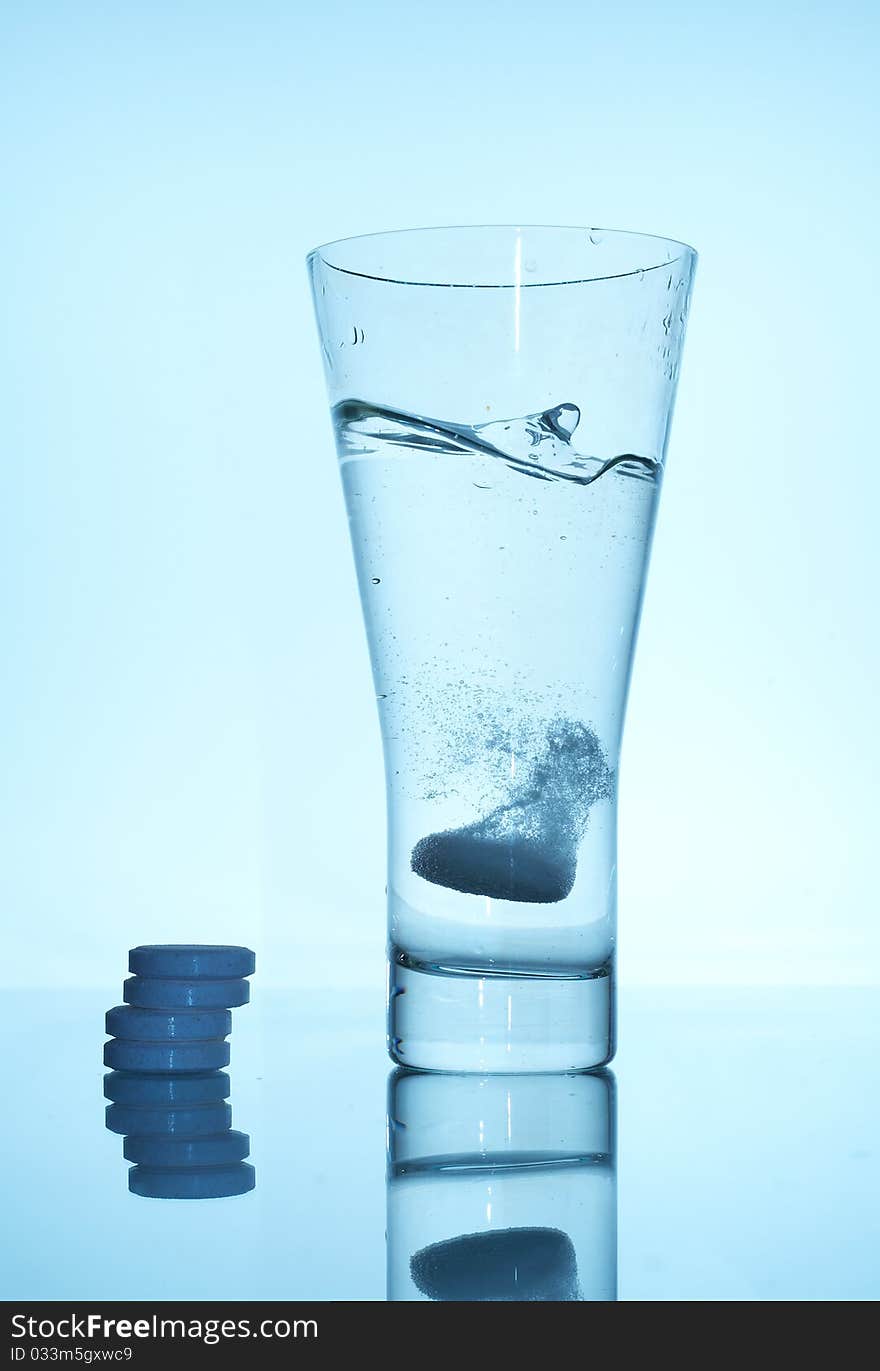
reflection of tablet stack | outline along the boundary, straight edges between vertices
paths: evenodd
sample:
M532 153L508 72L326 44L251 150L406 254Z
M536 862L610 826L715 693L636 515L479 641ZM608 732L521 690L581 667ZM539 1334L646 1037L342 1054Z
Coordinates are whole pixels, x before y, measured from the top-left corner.
M144 1197L181 1199L214 1198L243 1194L255 1187L255 1170L246 1162L250 1141L247 1134L231 1129L230 1079L223 1069L230 1060L231 1008L248 1003L250 987L246 979L255 969L254 952L242 947L199 945L138 946L129 953L129 969L135 974L124 982L124 1004L107 1011L106 1031L114 1036L104 1045L104 1064L112 1069L104 1078L107 1129L125 1135L123 1153L130 1162L129 1190Z

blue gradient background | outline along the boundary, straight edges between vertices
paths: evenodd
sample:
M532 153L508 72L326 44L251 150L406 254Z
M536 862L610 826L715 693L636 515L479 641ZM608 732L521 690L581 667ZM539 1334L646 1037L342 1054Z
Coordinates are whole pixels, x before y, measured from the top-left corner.
M621 814L621 969L624 983L876 983L880 976L876 889L876 461L878 7L866 4L574 4L357 4L8 2L0 13L3 311L0 368L0 614L4 646L0 676L0 901L5 923L0 978L8 984L116 985L133 942L196 939L252 943L264 983L379 984L384 946L384 805L379 734L302 257L326 239L410 224L513 221L597 224L665 233L693 243L702 253L629 713Z

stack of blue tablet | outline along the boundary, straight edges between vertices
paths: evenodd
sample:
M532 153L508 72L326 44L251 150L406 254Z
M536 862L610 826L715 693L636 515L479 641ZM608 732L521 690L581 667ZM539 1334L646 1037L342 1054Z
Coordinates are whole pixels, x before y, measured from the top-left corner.
M139 1195L156 1198L217 1198L245 1193L255 1187L255 1169L243 1160L249 1155L250 1137L231 1128L230 1079L223 1069L230 1061L231 1008L248 1003L250 988L246 978L255 971L255 953L244 947L201 945L158 945L134 947L129 954L131 977L124 982L124 1004L107 1011L106 1031L113 1036L104 1046L104 1065L113 1068L104 1078L104 1094L111 1102L106 1109L106 1127L124 1136L124 1157L131 1162L128 1189Z

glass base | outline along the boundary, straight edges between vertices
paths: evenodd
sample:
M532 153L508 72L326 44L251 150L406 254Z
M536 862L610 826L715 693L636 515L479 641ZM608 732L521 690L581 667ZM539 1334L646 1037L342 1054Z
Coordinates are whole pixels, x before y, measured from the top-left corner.
M612 1059L615 1047L614 970L611 963L578 976L482 974L478 971L454 971L424 966L394 949L389 965L388 1042L391 1058L402 1065L425 1070L474 1073L553 1072L587 1069L604 1065Z

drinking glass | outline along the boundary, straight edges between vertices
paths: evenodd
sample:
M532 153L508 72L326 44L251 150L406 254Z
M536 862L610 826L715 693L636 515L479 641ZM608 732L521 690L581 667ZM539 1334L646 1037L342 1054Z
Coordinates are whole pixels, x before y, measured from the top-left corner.
M390 1052L395 1061L418 1068L475 1072L556 1071L598 1066L613 1056L619 758L627 690L674 400L696 254L682 243L639 234L571 228L513 226L410 230L334 242L310 253L308 264L382 730L387 786Z

